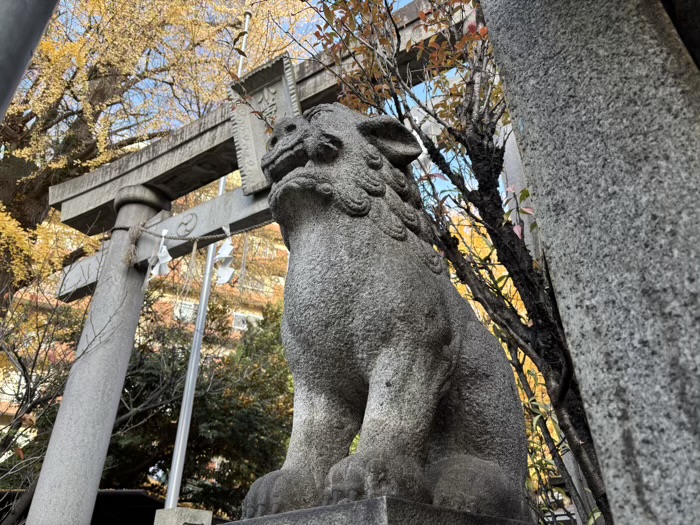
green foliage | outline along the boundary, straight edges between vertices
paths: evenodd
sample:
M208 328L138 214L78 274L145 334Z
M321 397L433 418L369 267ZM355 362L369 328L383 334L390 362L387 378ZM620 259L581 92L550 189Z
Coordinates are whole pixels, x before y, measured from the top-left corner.
M234 518L248 489L256 478L279 467L283 461L291 425L292 401L289 372L284 358L280 335L282 307L270 306L264 309L264 319L257 325L253 325L232 350L204 348L188 446L181 500ZM133 359L133 372L129 374L117 423L136 407L159 404L158 408L145 410L128 419L112 439L102 485L106 488L129 488L146 487L154 492L164 494L167 486L152 482L153 478L169 470L176 431L185 370L192 334L183 327L157 323L142 334Z
M292 387L280 337L282 306L267 306L263 312L264 318L256 325L251 325L241 340L231 339L230 309L225 299L214 294L210 306L187 453L181 500L232 518L237 517L242 499L254 480L281 465L285 455L292 417ZM165 495L180 408L186 370L192 338L192 325L169 322L162 301L157 300L158 290L150 289L146 299L104 472L101 487L126 489L145 488L156 494ZM37 419L34 427L7 425L0 434L3 458L0 462L0 489L27 489L37 478L59 404L55 401L63 389L83 322L78 310L60 306L43 326L52 331L30 348L20 340L19 333L10 333L5 341L6 349L16 349L13 355L27 364L37 361L31 412ZM0 501L0 518L12 505L15 496Z
M587 525L595 525L596 521L602 518L602 514L600 510L596 507L592 512L587 521Z

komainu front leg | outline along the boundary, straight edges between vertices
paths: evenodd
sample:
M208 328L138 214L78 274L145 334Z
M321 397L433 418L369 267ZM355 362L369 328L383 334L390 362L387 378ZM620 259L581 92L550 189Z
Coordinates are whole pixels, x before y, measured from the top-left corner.
M285 463L280 470L272 472L257 480L251 488L243 503L243 512L244 518L256 517L320 505L324 479L331 466L347 455L349 447L359 428L361 411L355 412L339 397L307 387L303 382L297 382L295 388L293 430Z
M451 373L452 365L443 355L427 356L408 351L403 357L390 352L377 363L370 384L370 392L357 453L344 459L332 467L327 479L324 494L324 503L329 504L381 496L396 496L414 501L430 503L431 493L425 474L425 467L430 430L438 402Z

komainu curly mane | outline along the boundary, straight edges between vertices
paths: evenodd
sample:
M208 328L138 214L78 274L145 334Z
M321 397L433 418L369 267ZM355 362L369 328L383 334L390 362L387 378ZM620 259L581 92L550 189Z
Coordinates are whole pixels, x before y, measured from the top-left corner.
M452 284L441 258L431 245L432 231L422 211L419 191L408 170L422 150L413 135L395 119L385 116L366 118L339 105L322 105L297 118L278 121L261 165L272 182L269 203L290 250L282 337L295 388L293 429L284 466L256 480L244 502L244 517L249 518L321 505L385 496L511 519L528 519L524 482L527 470L527 454L522 411L511 368L498 341L484 328ZM349 455L349 447L360 431L357 453Z

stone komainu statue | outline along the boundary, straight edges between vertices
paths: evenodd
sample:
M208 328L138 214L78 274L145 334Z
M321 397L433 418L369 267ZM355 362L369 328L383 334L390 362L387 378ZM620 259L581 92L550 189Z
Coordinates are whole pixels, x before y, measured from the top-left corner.
M317 106L300 118L278 121L261 164L273 183L269 203L290 250L282 337L295 385L293 430L284 467L257 480L244 501L244 514L246 518L315 506L386 495L489 515L526 519L526 444L522 411L510 366L499 343L483 326L453 286L443 260L430 244L432 232L422 213L418 188L406 169L422 151L411 132L391 117L366 118L339 104ZM349 448L359 431L360 439L356 453L349 456Z

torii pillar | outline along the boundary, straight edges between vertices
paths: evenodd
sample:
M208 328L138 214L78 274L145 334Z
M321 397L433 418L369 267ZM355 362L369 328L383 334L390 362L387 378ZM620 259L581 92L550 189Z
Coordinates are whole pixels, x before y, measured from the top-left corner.
M120 190L115 200L117 219L105 260L76 353L76 360L72 367L53 429L39 480L27 520L28 525L70 525L90 523L125 379L144 298L145 269L135 266L128 260L133 242L128 229L150 219L160 211L170 208L170 201L157 191L141 186L126 186Z

